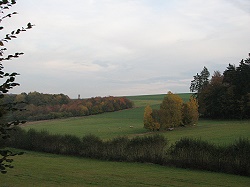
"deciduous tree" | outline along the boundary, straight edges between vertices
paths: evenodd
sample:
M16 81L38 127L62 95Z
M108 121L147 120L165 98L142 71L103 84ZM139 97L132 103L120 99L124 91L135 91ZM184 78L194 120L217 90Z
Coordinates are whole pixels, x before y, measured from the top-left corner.
M15 72L9 73L4 71L3 61L8 61L18 57L24 54L18 52L14 54L5 55L7 49L4 45L8 42L16 38L18 34L25 31L33 26L31 23L28 23L26 27L23 27L19 29L15 30L8 34L6 34L4 38L0 39L0 77L1 81L0 90L0 100L4 99L5 94L9 92L9 90L20 84L15 82L16 76L20 74ZM0 144L0 173L6 173L8 168L12 168L11 162L14 160L9 157L17 155L9 150L4 149L4 144L6 139L9 138L9 131L13 129L13 126L15 126L25 122L17 120L11 122L2 120L4 115L8 112L18 110L16 107L16 103L3 103L0 101L0 138L1 139ZM18 13L14 12L5 14L5 10L10 9L17 2L14 0L0 0L0 24L4 20L11 17ZM0 28L1 32L4 28L1 24Z
M151 130L154 130L154 123L152 115L152 109L148 104L145 108L144 113L144 128Z
M191 96L188 102L183 104L182 113L183 118L182 121L184 125L192 125L197 123L199 118L198 107L198 103L197 99L192 96Z
M167 92L169 93L165 96L163 101L161 105L160 106L160 118L161 128L166 129L170 127L173 127L180 126L182 122L182 108L183 100L179 96L174 94L170 92Z

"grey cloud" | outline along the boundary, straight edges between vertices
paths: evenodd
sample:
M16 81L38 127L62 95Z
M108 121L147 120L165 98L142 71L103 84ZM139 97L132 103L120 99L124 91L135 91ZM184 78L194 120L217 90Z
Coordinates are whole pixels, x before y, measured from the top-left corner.
M229 2L233 4L235 6L248 13L250 13L250 1L248 0L230 0Z
M109 67L110 63L106 61L103 61L97 60L91 63L96 64L100 66L105 68Z
M190 0L168 1L161 0L157 1L146 0L140 1L126 0L122 1L112 0L84 1L78 0L74 4L70 4L65 0L45 0L36 2L28 0L19 2L13 7L19 14L11 19L6 28L22 24L23 20L33 23L37 26L7 45L11 50L25 52L24 56L5 66L9 70L14 70L21 73L21 87L17 88L16 92L28 91L57 92L63 92L71 97L77 97L78 93L85 97L99 95L123 95L159 93L165 93L169 90L176 92L189 92L189 80L206 65L211 72L218 70L223 71L229 63L237 63L242 58L247 57L250 47L250 28L249 23L250 17L249 12L250 0L216 0L206 1ZM41 76L47 81L41 82Z

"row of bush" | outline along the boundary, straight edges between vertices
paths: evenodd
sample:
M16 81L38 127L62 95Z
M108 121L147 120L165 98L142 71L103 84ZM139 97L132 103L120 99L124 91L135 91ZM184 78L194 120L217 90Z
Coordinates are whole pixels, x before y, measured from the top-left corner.
M248 139L244 139L240 138L239 140L235 140L235 142L229 145L218 146L199 139L183 138L170 147L168 156L169 154L168 163L169 163L177 167L197 169L228 173L240 175L250 176L250 142Z
M77 137L73 135L63 135L55 134L53 135L44 130L39 132L33 129L26 131L18 127L17 130L11 132L11 138L7 142L6 146L11 147L28 150L50 153L67 155L80 156L101 159L117 161L144 162L160 163L164 163L158 159L163 159L165 152L165 148L167 144L167 140L162 136L157 135L155 136L142 137L138 137L131 139L124 137L118 137L111 140L105 141L94 135L88 135L81 138Z
M112 112L132 108L133 106L133 102L125 97L115 97L111 96L105 97L96 97L85 99L70 99L67 95L61 94L44 94L36 92L32 92L28 94L24 93L18 94L7 94L1 99L0 104L7 105L11 103L14 105L17 110L14 112L9 112L5 117L4 121L25 120L32 121L53 119L60 118L64 118L81 116L85 116L99 114L106 112Z
M18 128L11 137L7 143L7 146L28 150L51 153L58 154L78 156L93 158L114 161L145 162L153 163L163 165L205 170L235 174L240 175L250 176L250 141L247 139L240 139L229 145L221 146L215 145L198 139L183 138L170 146L166 138L158 134L151 136L136 137L132 139L125 137L119 137L106 141L101 140L100 138L93 135L88 135L81 138L71 135L52 135L45 131L38 132L32 129L28 131Z

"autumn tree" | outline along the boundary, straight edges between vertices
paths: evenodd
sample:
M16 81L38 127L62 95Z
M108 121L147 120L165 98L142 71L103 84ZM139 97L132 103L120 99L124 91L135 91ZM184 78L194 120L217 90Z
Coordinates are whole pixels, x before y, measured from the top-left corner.
M168 93L164 98L161 105L160 106L160 119L161 127L162 129L166 129L170 127L176 127L181 125L182 121L182 107L183 101L179 96L174 94L170 92L168 92Z
M154 129L153 124L152 112L152 108L148 105L145 107L144 114L144 121L143 119L144 123L144 128L151 130L152 130Z
M182 121L183 125L192 125L197 123L199 118L198 107L198 103L197 99L192 96L191 96L188 102L187 102L183 104L182 113Z
M14 160L9 157L17 155L11 151L6 149L4 144L6 139L10 137L9 132L11 130L17 125L25 122L17 120L9 122L3 119L5 115L9 112L19 110L16 106L17 103L7 103L1 102L5 96L9 91L11 89L20 85L15 82L16 76L20 74L14 72L10 73L4 71L3 61L8 61L19 57L24 54L18 52L14 54L5 55L7 49L4 44L16 38L18 34L25 31L33 26L31 23L27 23L27 27L14 30L8 34L6 34L4 38L0 39L0 77L1 81L0 88L0 137L0 173L6 173L8 168L12 168L11 162ZM14 0L0 0L0 23L1 23L8 18L12 17L12 16L17 14L16 12L12 12L6 14L5 11L10 9L17 2ZM1 32L4 28L1 24L0 28Z
M164 98L160 106L160 109L156 109L152 110L150 106L146 106L144 113L144 126L146 129L153 130L160 130L158 129L166 130L170 128L176 127L184 125L192 125L198 122L199 115L198 110L198 103L196 98L192 96L190 98L188 102L184 103L181 97L177 95L170 92L168 92L168 93Z
M155 130L159 131L160 127L159 119L154 118L157 116L154 114L156 111L158 116L158 110L152 110L152 109L148 104L145 108L144 113L144 128L145 128L151 131L155 131Z

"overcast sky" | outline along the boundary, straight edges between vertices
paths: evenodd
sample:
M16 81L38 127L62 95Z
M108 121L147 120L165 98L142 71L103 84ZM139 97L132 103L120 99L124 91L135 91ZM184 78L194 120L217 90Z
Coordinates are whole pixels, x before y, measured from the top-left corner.
M6 71L17 72L21 74L17 79L21 86L12 90L11 93L16 93L36 91L44 93L62 93L76 99L79 93L82 98L98 96L117 96L167 93L169 91L176 93L189 92L190 82L195 74L201 71L205 65L211 73L216 70L223 72L229 63L238 65L239 61L248 57L250 50L250 0L244 0L116 0L77 0L73 1L59 0L19 0L16 5L12 7L10 11L16 11L20 14L1 22L5 28L1 33L5 34L30 22L37 26L27 32L20 34L18 38L6 44L9 53L24 52L23 57L4 63Z

